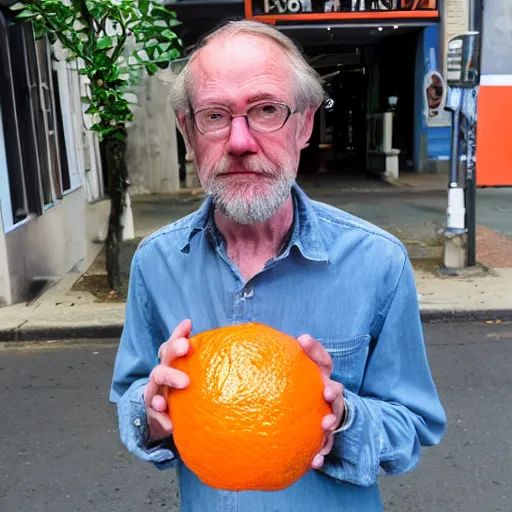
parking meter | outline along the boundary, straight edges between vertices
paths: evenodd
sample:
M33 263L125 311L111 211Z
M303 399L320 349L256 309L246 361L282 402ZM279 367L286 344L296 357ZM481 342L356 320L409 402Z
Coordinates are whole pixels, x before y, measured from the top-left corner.
M446 80L449 87L472 88L479 84L480 66L480 36L479 32L467 32L451 39L448 43L447 68L447 75Z
M476 264L475 236L475 214L476 192L475 167L476 102L480 75L480 32L468 32L454 37L448 42L447 53L447 65L446 82L449 88L445 110L452 112L452 135L450 177L448 194L447 231L454 233L468 232L467 265L472 266ZM465 163L465 178L464 188L460 187L458 181L459 160ZM464 145L461 153L461 131Z

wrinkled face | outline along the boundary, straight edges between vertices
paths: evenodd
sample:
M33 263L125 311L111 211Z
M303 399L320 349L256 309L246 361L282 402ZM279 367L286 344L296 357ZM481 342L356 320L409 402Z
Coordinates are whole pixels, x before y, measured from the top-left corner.
M274 215L288 197L297 172L300 151L307 145L312 129L315 108L296 113L295 83L288 56L276 44L262 37L245 35L217 38L199 52L191 64L192 85L191 100L193 119L178 115L183 128L205 192L213 197L217 208L234 221L244 224L253 224L267 220ZM286 121L280 129L275 129L285 117ZM238 117L248 114L251 118Z

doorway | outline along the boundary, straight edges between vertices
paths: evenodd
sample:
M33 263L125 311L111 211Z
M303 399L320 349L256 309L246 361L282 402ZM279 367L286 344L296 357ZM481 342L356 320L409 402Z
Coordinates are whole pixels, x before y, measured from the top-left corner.
M365 126L366 112L366 83L365 68L361 63L356 65L324 67L316 70L322 75L328 100L317 110L314 127L309 147L303 153L299 170L300 174L323 173L346 174L360 173L365 164L366 132Z

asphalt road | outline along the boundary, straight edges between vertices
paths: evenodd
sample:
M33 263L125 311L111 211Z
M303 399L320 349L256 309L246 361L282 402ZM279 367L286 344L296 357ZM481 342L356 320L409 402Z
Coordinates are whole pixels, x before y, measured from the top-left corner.
M83 343L75 340L71 343L29 344L15 348L0 343L0 512L134 512L179 511L174 471L160 471L128 454L118 439L115 411L107 398L116 346L113 340ZM449 429L442 445L426 450L420 466L411 474L400 477L382 477L381 481L387 512L512 512L512 411L512 324L481 324L441 324L425 326L429 357L440 395L449 415Z

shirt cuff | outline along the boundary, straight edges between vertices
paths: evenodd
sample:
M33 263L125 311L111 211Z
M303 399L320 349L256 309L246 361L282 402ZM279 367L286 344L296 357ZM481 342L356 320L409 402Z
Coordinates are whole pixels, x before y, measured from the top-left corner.
M380 440L377 426L381 421L378 408L369 408L363 399L354 393L344 390L344 396L347 406L349 417L343 431L335 434L333 447L330 454L326 456L322 471L333 478L362 486L370 486L376 482L379 469Z
M118 405L119 432L122 441L130 452L142 460L154 463L160 469L165 469L170 466L174 465L175 453L175 448L172 438L168 438L154 444L149 444L149 428L147 420L146 409L143 394L147 379L142 381L138 381L133 384L119 400Z
M333 434L337 434L343 432L347 430L352 426L353 422L353 418L354 414L350 411L353 406L350 406L346 398L346 394L344 389L342 399L343 397L344 408L344 412L343 421L339 427L333 431Z

